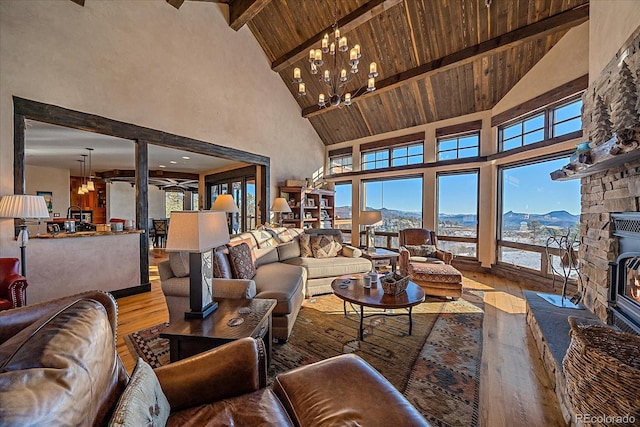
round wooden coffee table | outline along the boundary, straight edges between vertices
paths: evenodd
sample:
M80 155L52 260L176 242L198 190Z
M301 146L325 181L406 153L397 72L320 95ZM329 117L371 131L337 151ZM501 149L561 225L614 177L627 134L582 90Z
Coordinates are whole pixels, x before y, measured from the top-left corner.
M359 314L360 320L359 335L359 339L363 341L363 322L364 318L381 315L390 316L408 316L409 320L409 336L412 332L412 307L421 303L425 300L425 294L421 287L410 281L405 292L396 295L391 295L385 294L379 280L369 288L364 287L363 275L359 275L347 275L336 278L332 283L332 288L335 294L343 300L344 315L347 316L347 302L360 306ZM391 313L383 312L364 315L364 306L368 307L382 309L407 309L407 313Z

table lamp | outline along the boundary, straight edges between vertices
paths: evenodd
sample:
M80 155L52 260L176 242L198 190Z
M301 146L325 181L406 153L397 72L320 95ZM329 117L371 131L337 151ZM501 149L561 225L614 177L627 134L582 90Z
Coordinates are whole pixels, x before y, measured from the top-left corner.
M279 219L278 223L281 228L283 224L282 217L283 213L291 213L292 211L286 199L281 197L277 197L279 198L275 198L270 210L273 212L279 213Z
M0 201L0 218L17 218L22 219L21 229L17 239L21 249L21 275L26 277L26 246L29 238L27 227L25 220L35 218L50 218L45 199L41 196L16 194L4 196Z
M189 252L190 311L185 313L185 318L205 318L217 308L218 303L213 301L213 248L230 242L226 221L226 213L218 211L176 211L171 213L169 232L166 247L166 252Z
M375 251L375 233L373 227L382 224L382 216L380 211L360 211L359 222L360 224L365 226L366 231L367 251Z
M233 222L232 215L239 212L239 210L231 194L221 194L220 196L219 194L211 207L211 211L221 211L225 212L229 214L228 219L228 228L229 234L233 234Z

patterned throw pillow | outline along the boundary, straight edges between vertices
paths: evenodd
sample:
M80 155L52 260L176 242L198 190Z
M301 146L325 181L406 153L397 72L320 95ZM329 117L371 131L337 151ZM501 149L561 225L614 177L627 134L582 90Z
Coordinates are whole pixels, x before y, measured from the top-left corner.
M129 382L120 398L108 426L120 427L133 426L165 426L170 413L170 405L165 395L153 370L142 358L139 357Z
M313 255L316 258L327 258L336 257L338 253L342 248L341 244L334 240L333 236L327 235L311 235L310 240L310 244Z
M256 273L256 269L251 257L251 251L249 247L245 242L238 245L229 247L229 256L234 278L241 279L252 279Z
M436 257L437 249L435 245L405 245L404 247L408 250L411 256L424 257Z
M313 257L313 253L310 244L310 239L311 235L307 234L302 234L299 236L300 252L300 256L305 258L309 257Z
M252 248L253 244L252 239L249 237L241 239L236 238L232 239L228 245L229 246L236 246L245 243L250 247L248 248ZM253 250L251 250L251 258L253 263L255 264L256 260L256 256Z

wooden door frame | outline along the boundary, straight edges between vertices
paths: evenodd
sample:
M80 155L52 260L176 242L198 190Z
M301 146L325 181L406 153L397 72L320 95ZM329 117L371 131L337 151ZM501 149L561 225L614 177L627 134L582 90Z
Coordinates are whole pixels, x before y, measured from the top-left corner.
M145 289L150 291L148 252L149 248L148 201L148 145L155 145L242 162L263 166L261 170L262 179L260 191L265 196L255 203L263 219L267 217L268 201L270 200L268 180L270 175L270 158L240 150L144 127L54 105L13 96L14 116L14 194L25 194L26 188L25 137L25 120L28 119L75 129L107 135L130 140L135 144L136 160L136 171L145 170L144 174L136 173L136 224L138 229L145 231L140 236L140 280Z

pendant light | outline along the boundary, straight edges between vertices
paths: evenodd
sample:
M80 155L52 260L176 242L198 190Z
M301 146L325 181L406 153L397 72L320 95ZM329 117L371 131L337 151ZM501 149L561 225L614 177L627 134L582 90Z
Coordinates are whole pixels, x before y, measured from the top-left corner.
M78 188L77 194L79 195L83 195L84 193L83 189L82 188L82 182L81 182ZM76 160L82 164L80 166L81 176L83 176L83 160Z
M83 194L85 194L89 192L88 187L85 181L85 169L86 159L87 155L85 154L82 155L83 159L83 163L82 178L82 188Z
M88 191L94 191L95 189L94 182L92 179L92 159L91 154L94 149L92 148L87 148L85 149L89 151L89 169L87 187Z

